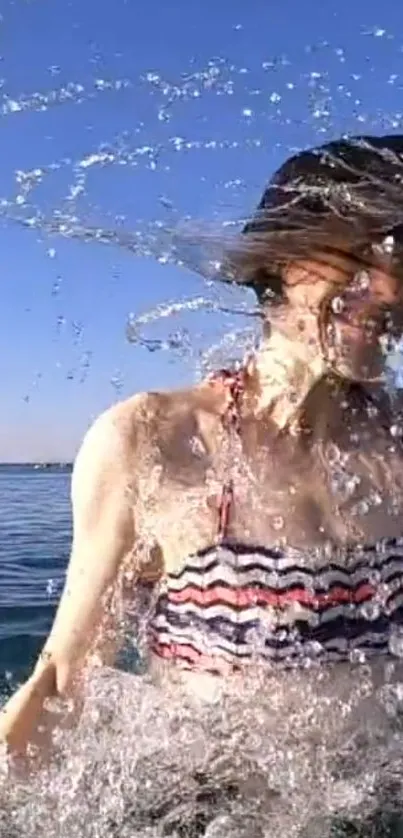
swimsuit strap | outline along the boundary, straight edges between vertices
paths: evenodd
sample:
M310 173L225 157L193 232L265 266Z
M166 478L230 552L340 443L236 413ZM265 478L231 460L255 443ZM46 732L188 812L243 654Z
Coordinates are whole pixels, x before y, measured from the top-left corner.
M234 371L223 369L213 374L212 380L219 381L227 388L229 395L229 402L222 418L223 426L228 430L234 429L238 434L240 430L240 400L244 390L244 386L245 372L243 368ZM233 503L234 494L233 481L230 479L225 482L222 489L218 510L217 541L223 541L227 537L230 521L230 516Z

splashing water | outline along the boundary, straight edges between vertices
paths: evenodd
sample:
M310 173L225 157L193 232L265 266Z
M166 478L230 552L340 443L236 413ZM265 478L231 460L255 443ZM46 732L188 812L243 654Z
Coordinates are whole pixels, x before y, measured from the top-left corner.
M210 60L202 67L193 67L175 80L169 80L157 71L144 72L139 79L95 77L91 83L72 82L46 91L10 97L4 87L0 115L4 119L18 119L22 113L32 112L45 115L56 107L73 107L101 97L118 97L123 107L130 103L134 91L145 90L154 106L150 118L150 128L159 131L158 142L133 142L132 136L145 134L144 124L139 122L135 129L98 145L77 158L67 155L60 159L15 172L15 193L0 198L0 214L11 223L25 226L36 234L106 244L129 251L137 257L153 259L163 264L187 267L209 280L216 275L222 261L253 202L245 192L257 185L236 173L253 152L254 161L262 161L263 177L267 177L267 155L275 153L279 160L299 149L295 142L297 127L303 125L313 143L333 137L347 129L354 133L400 129L403 119L400 109L389 114L373 106L373 97L368 95L354 55L349 55L343 47L322 40L305 47L303 56L270 56L252 66L239 66L222 56ZM218 155L230 177L219 181L218 208L214 222L197 222L175 208L174 188L167 175L178 170L178 161L197 160L201 153ZM148 221L120 208L113 216L110 196L106 190L103 208L97 207L91 197L94 188L102 192L102 181L108 184L111 171L119 178L123 171L127 194L136 194L136 174L148 172L151 193L155 194L155 178L159 178L164 193L156 194L156 203L163 207L165 218ZM209 136L197 135L198 120L214 98L239 103L239 111L230 123L233 128L244 126L235 139L227 138L217 129ZM362 38L373 39L374 64L381 46L387 42L389 52L384 64L395 69L385 78L385 90L399 86L400 47L384 27L363 28ZM137 338L146 349L180 349L194 361L194 343L179 329L171 339L158 341ZM62 175L69 184L57 206L49 207L45 187ZM192 111L192 129L187 136L175 134L171 127L187 105ZM223 293L208 282L207 307ZM287 131L280 153L276 135L285 127ZM204 175L193 176L192 189L197 192ZM395 221L401 220L401 200L393 209ZM48 258L54 258L57 248L56 243L48 248ZM194 302L182 303L182 312L193 310ZM222 312L221 322L227 322L231 312ZM51 74L57 78L60 68L52 67ZM101 223L88 223L97 216L103 218ZM228 325L231 333L235 322L232 316Z
M196 702L179 687L159 690L147 676L133 676L108 670L91 672L85 710L75 734L59 735L57 762L28 783L8 779L5 761L0 763L0 836L42 836L45 823L48 838L100 838L106 836L153 838L157 836L220 838L286 836L331 834L329 822L336 817L372 824L387 795L401 808L403 791L401 774L403 682L399 664L370 666L364 661L355 661L335 674L316 669L314 663L305 672L271 676L269 681L246 681L241 688L223 682L217 694ZM187 353L200 374L247 351L256 340L255 319L240 327L237 318L257 315L248 304L239 303L240 292L211 283L230 239L245 212L245 180L231 176L221 186L229 198L210 227L185 218L179 224L174 201L165 196L159 201L171 218L157 221L129 220L126 213L116 213L110 225L108 213L89 203L95 175L124 170L129 192L137 171L147 169L151 175L175 168L178 158L204 151L228 154L249 151L267 154L267 130L291 124L288 101L298 91L301 111L294 122L305 125L322 139L345 130L338 114L344 104L351 130L397 129L402 127L403 113L375 111L360 90L361 75L351 66L340 83L336 75L346 62L345 49L324 41L306 48L305 70L293 77L293 61L285 56L270 57L257 68L238 67L221 57L170 82L154 70L138 79L95 79L90 87L74 82L46 92L3 97L0 113L2 119L18 119L21 112L44 112L56 106L73 106L101 96L130 97L134 85L146 86L156 103L155 118L165 132L161 142L132 144L125 135L89 150L78 159L69 157L15 172L15 195L1 198L0 212L5 220L52 239L46 254L54 259L59 237L124 248L136 256L193 269L206 278L208 293L185 300L166 302L142 314L128 313L126 328L127 338L149 350ZM178 109L210 97L231 97L237 94L243 100L236 119L247 127L243 139L184 137L170 131ZM147 335L157 322L195 312L217 313L229 327L223 335L221 325L205 346L205 337L181 326L163 338ZM57 208L41 205L41 189L60 172L68 172L69 186ZM390 36L378 26L363 35L381 40ZM394 653L403 658L401 638L395 637ZM391 73L385 84L399 85L399 73ZM332 73L324 67L329 56L337 69ZM90 354L83 355L83 376L90 363ZM117 392L122 387L118 370L113 378ZM282 155L295 149L291 142Z
M383 669L357 665L331 674L316 670L271 677L269 690L258 677L236 688L225 682L207 702L196 701L179 688L159 689L145 676L131 676L105 671L92 674L86 706L78 730L66 740L59 736L59 761L25 786L23 782L13 784L1 801L0 820L4 835L42 835L45 812L47 835L52 836L173 836L293 836L308 828L307 834L327 835L326 823L333 818L370 823L384 799L390 794L397 809L402 805L403 783L400 769L402 740L401 723L402 695L401 672Z

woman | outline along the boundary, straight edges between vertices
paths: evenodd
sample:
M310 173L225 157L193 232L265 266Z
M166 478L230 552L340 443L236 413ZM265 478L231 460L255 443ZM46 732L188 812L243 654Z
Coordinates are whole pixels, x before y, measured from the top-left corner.
M204 691L226 675L236 684L250 672L305 666L308 658L318 665L398 654L403 586L402 521L402 453L398 406L390 401L384 386L385 340L401 331L403 260L399 254L403 136L335 142L287 161L267 188L255 218L245 228L237 251L229 256L222 279L247 283L257 292L263 319L263 339L257 352L236 372L220 372L187 391L140 394L118 404L99 417L86 436L76 460L72 482L74 536L65 587L51 633L32 675L4 707L0 722L0 736L14 752L24 752L28 743L39 743L53 719L46 698L70 696L78 707L82 696L82 674L90 661L112 662L118 645L118 601L123 592L139 602L150 662L160 671Z

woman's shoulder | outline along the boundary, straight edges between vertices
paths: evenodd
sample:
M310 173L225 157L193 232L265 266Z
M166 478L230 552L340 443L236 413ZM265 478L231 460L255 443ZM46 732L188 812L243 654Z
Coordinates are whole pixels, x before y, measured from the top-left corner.
M138 393L126 399L119 401L100 413L91 424L84 436L75 462L88 454L91 458L100 456L104 453L115 458L119 453L125 457L147 439L158 436L166 427L192 415L205 401L203 385L196 385L191 387L167 391L153 391Z
M170 390L148 391L136 394L112 406L104 415L104 421L110 422L124 434L129 433L134 430L156 428L159 424L174 421L178 417L191 413L199 406L203 388L200 384L190 387Z

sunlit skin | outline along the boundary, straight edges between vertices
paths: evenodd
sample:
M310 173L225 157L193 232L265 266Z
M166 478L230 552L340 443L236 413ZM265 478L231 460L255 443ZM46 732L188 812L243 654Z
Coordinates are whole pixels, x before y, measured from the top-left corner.
M318 459L316 439L349 454L349 469L361 476L360 493L374 489L373 464L381 458L394 476L402 470L403 458L399 445L382 422L382 410L349 410L348 382L353 381L370 385L372 393L382 392L380 381L384 358L380 344L386 312L399 316L402 307L401 288L390 260L383 258L366 270L366 281L357 288L357 273L365 268L351 257L314 255L312 259L291 263L284 269L284 303L265 311L271 330L253 357L246 359L239 445L235 459L230 445L226 447L222 419L228 404L228 391L221 381L207 380L189 390L136 395L104 412L87 433L76 460L72 481L73 541L65 585L53 627L31 676L8 702L0 717L0 737L12 752L23 753L30 742L44 749L58 716L45 706L47 697L72 697L79 708L83 688L81 676L96 651L98 661L112 665L119 641L108 604L122 578L130 576L130 597L136 597L136 579L160 580L166 572L179 568L188 555L212 543L216 534L217 499L224 472L230 464L237 492L230 533L248 543L287 543L304 549L307 565L311 561L309 548L331 543L337 546L401 535L400 511L403 501L394 487L394 515L390 514L391 491L380 475L376 488L383 500L360 519L352 512L357 496L339 502L329 486L329 476ZM357 433L360 437L359 451L352 441ZM304 425L298 420L304 406Z

